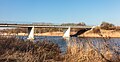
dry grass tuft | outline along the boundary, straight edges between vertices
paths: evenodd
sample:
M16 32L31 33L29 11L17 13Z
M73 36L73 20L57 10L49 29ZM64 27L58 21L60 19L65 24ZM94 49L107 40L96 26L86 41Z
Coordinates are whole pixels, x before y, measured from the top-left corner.
M27 41L25 42L15 38L10 38L0 37L0 50L1 48L0 53L0 62L38 62L53 61L59 61L63 60L62 56L60 54L61 52L58 46L58 45L55 44L50 42L45 41L43 42L38 42L34 43L36 42L31 42Z
M94 47L94 43L93 43L89 40L85 40L84 42L80 42L73 40L75 41L70 42L69 45L71 44L71 46L68 46L67 53L66 53L64 62L120 62L120 53L119 55L120 51L118 51L112 48L110 48L110 45L106 43L108 42L104 41L103 41L102 45L104 46L99 46L99 47L98 49L95 45ZM102 44L100 43L99 43L97 44Z

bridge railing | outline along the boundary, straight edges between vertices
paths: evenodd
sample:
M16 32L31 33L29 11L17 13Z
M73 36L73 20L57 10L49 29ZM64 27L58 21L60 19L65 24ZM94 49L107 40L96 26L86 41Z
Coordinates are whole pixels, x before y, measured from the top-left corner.
M92 26L67 26L55 25L39 25L27 24L0 24L0 27L19 27L24 28L33 27L33 26L37 28L70 28L68 27L75 28L92 28Z

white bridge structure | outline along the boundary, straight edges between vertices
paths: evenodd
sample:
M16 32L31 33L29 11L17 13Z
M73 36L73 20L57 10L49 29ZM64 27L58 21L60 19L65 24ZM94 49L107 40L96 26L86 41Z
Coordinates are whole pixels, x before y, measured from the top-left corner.
M33 38L34 40L34 28L67 28L67 30L64 34L63 37L65 38L66 37L70 37L70 32L71 28L84 29L91 29L93 27L91 26L67 26L53 25L41 25L27 24L0 24L0 27L8 27L9 29L9 27L22 28L28 28L28 39L32 40Z

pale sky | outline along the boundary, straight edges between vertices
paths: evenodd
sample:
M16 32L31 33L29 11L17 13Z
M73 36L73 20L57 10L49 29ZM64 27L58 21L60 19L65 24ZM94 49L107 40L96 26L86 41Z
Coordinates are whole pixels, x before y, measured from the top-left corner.
M0 22L17 23L28 23L41 22L56 23L54 24L63 23L75 23L84 22L89 25L97 25L104 21L112 23L116 25L120 25L120 0L0 0Z

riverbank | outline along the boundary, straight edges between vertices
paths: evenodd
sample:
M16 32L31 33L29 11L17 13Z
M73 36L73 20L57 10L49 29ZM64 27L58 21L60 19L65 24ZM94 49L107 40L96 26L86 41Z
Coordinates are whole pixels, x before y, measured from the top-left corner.
M80 35L80 37L120 37L120 31L112 30L106 30L100 29L100 32L96 33L95 33L91 30L84 33L85 34Z
M95 33L91 30L87 31L84 33L78 36L81 37L120 37L120 31L118 30L119 31L113 30L106 30L100 29L100 32L99 33ZM45 33L41 33L40 36L63 36L65 34L62 32L49 32ZM70 34L72 35L76 33L77 32L71 32ZM36 35L38 35L37 33Z
M118 30L106 30L100 29L100 32L99 33L95 33L91 30L87 31L83 34L79 35L79 37L120 37L120 30L116 31ZM36 33L33 35L38 36L63 36L65 34L62 32L47 32L45 33ZM28 36L28 34L26 33L19 33L17 34L13 33L9 34L5 33L2 33L2 35L13 35L24 36ZM70 34L72 35L76 33L77 32L71 32Z

